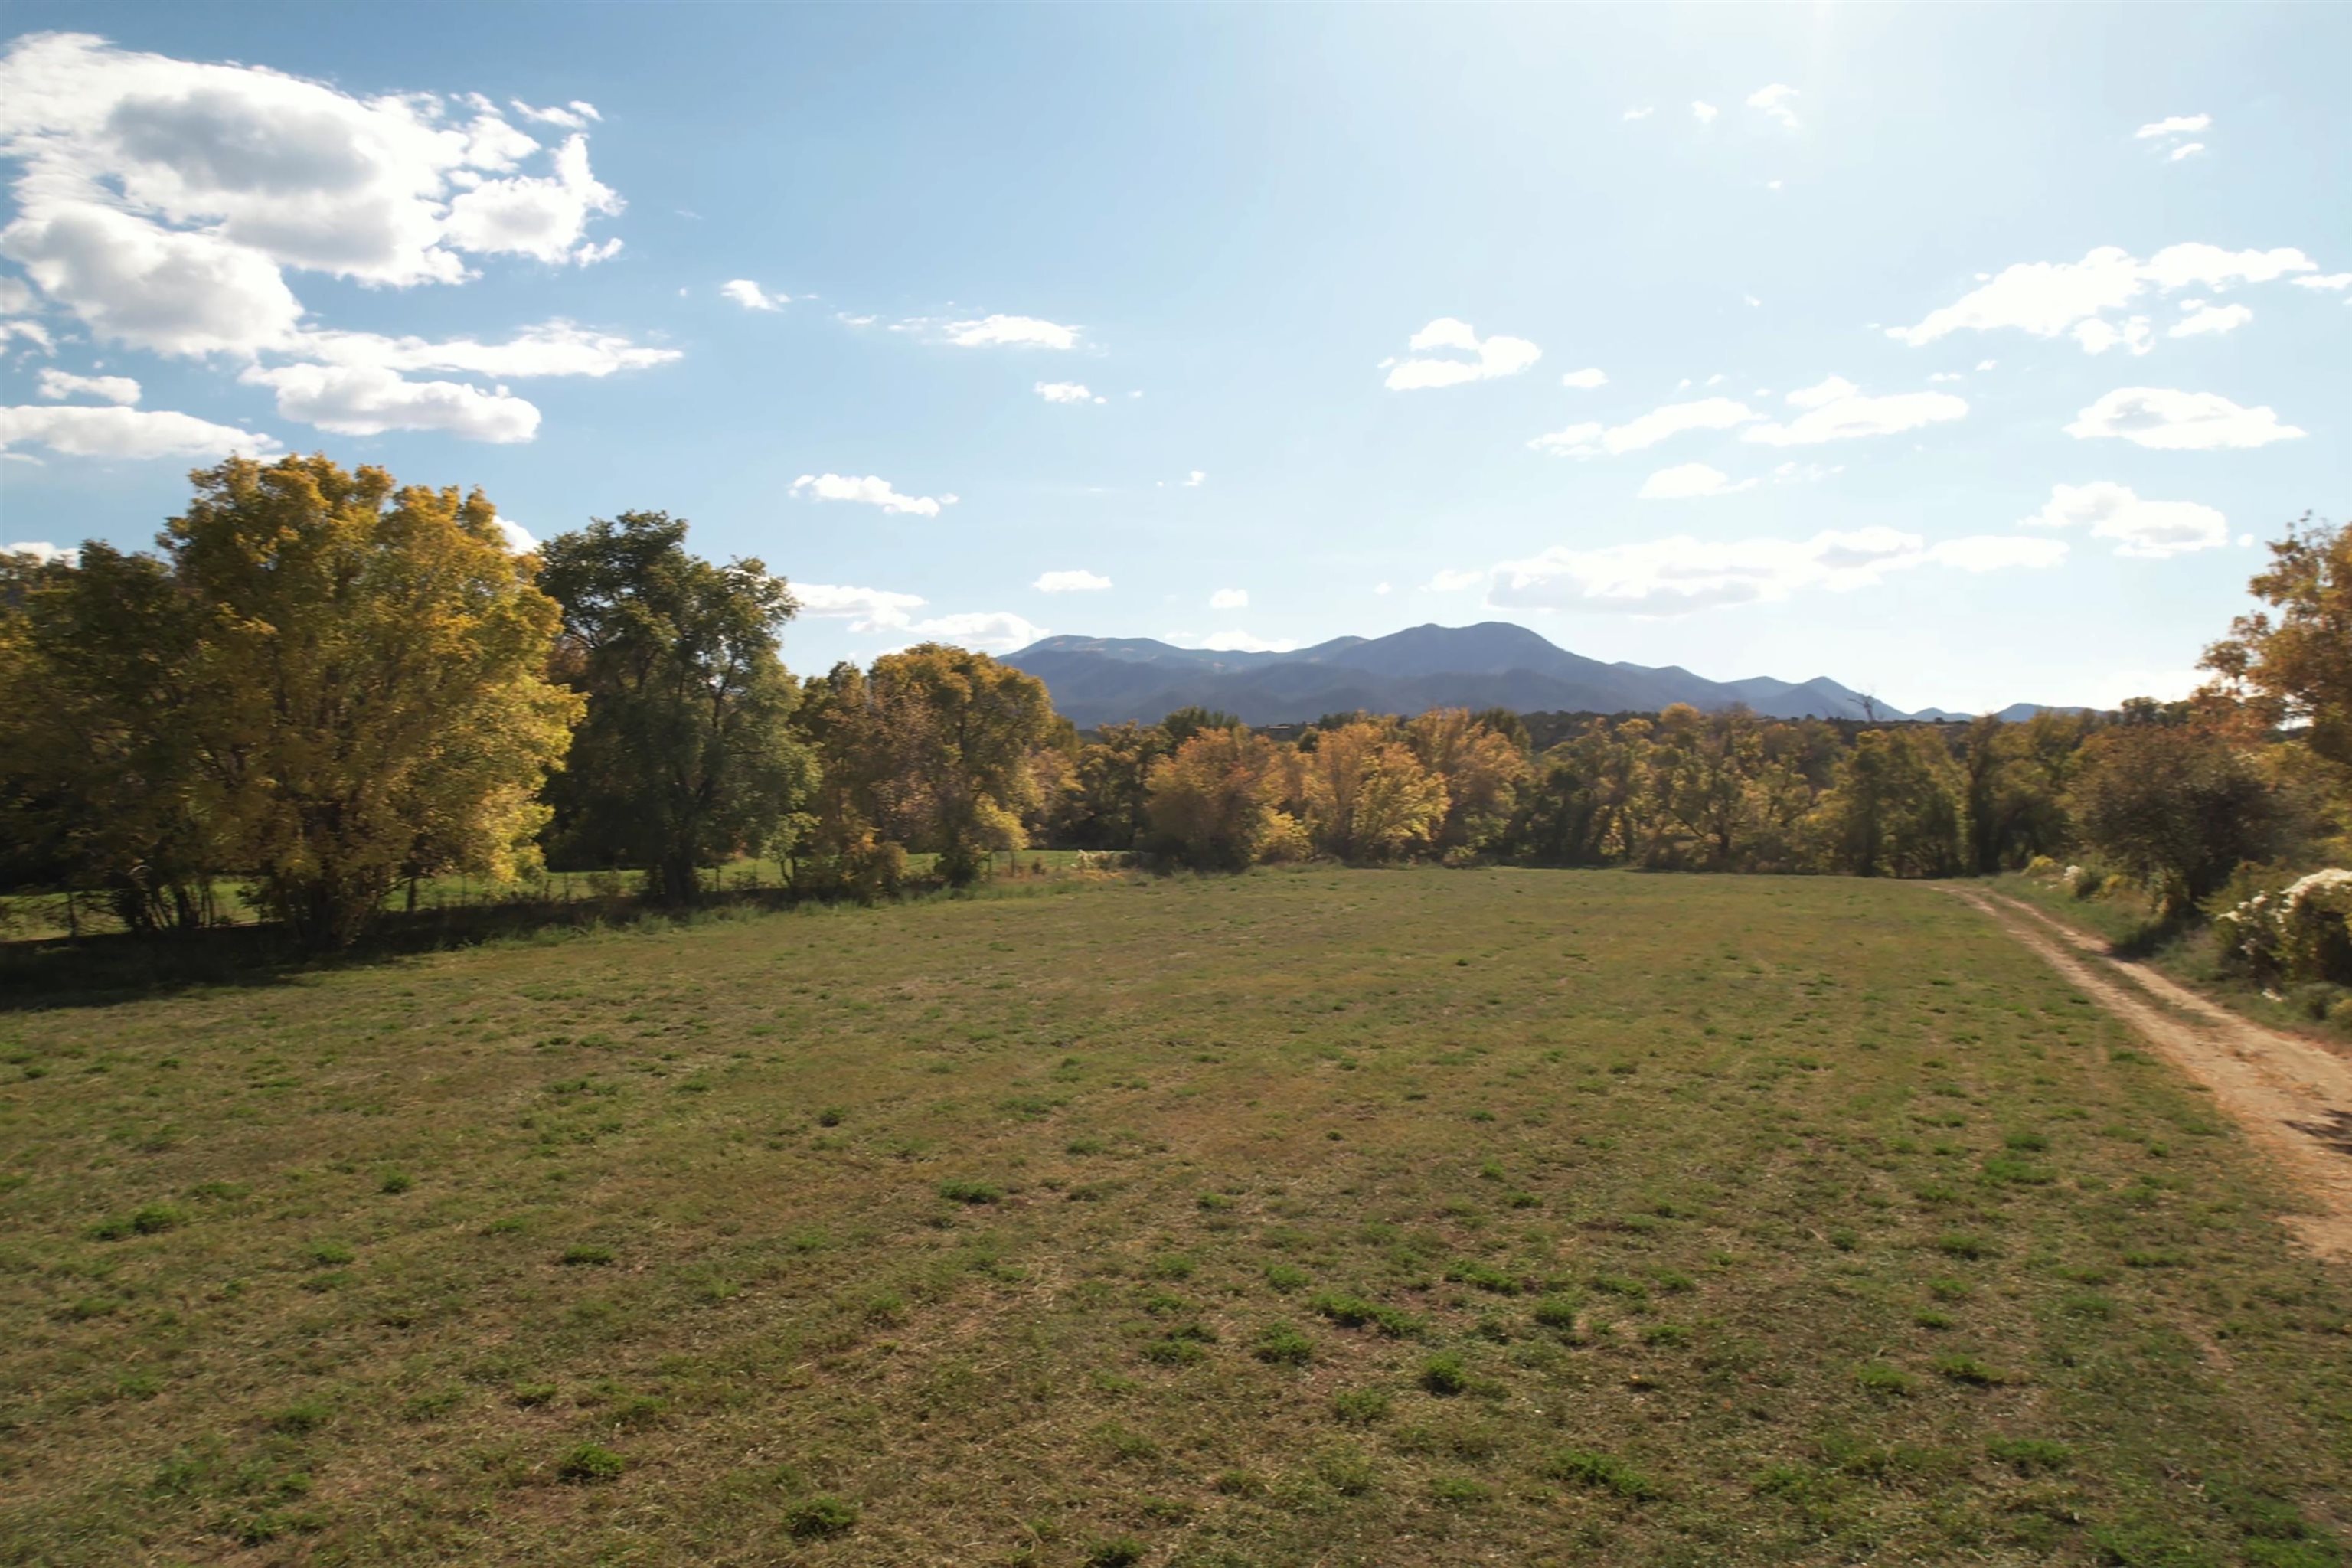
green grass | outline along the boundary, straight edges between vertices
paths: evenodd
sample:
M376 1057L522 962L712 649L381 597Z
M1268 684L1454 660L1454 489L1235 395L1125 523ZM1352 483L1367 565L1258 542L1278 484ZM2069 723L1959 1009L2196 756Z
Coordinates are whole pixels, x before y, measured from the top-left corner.
M0 1562L1149 1563L1185 1568L1319 1563L2337 1563L2352 1477L2352 1319L2344 1276L2293 1252L2273 1216L2293 1205L2201 1097L1976 911L1925 888L1880 882L1558 872L1304 870L1217 879L1039 884L1003 895L524 941L129 1001L0 1014Z

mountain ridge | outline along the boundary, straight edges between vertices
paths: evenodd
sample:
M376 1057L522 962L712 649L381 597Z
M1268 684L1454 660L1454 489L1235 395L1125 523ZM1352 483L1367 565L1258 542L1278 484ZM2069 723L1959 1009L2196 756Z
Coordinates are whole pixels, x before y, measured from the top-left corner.
M1229 711L1251 724L1300 723L1326 713L1356 710L1410 713L1438 706L1505 707L1517 711L1654 711L1678 701L1713 711L1742 704L1763 717L1948 720L1970 717L1933 708L1907 714L1823 675L1795 682L1765 676L1717 682L1684 668L1595 660L1559 647L1531 629L1504 621L1454 627L1427 623L1377 637L1348 636L1286 652L1188 649L1152 638L1055 635L1004 657L1004 661L1045 680L1059 711L1085 729L1128 720L1150 723L1178 709L1195 705ZM1999 711L2005 720L2029 716L2041 706L2020 702Z

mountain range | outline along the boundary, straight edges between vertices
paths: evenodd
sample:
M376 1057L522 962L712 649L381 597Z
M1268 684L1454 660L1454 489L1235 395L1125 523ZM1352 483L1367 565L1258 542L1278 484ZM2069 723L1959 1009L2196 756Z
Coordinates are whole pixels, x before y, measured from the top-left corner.
M1937 709L1904 713L1823 676L1797 683L1766 677L1715 682L1683 668L1598 661L1560 648L1532 630L1505 622L1454 627L1427 624L1378 637L1344 637L1285 653L1183 649L1155 639L1059 636L1044 638L1005 658L1046 684L1058 711L1084 729L1128 720L1149 722L1192 704L1233 713L1253 725L1289 723L1349 710L1412 714L1434 707L1506 708L1517 712L1653 712L1679 701L1710 711L1742 704L1763 717L1941 720L1970 717ZM2000 711L2001 719L2021 720L2041 710L2021 702Z

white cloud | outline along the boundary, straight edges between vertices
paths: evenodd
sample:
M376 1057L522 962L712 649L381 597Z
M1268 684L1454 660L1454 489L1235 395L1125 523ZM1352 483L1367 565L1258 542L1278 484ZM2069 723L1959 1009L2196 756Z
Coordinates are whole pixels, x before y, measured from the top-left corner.
M1200 488L1204 484L1207 477L1203 470L1190 470L1187 478L1180 482L1181 488Z
M331 364L373 367L399 372L438 370L466 372L493 377L528 378L578 375L599 379L617 372L649 368L680 360L680 351L635 344L622 336L596 331L558 318L526 329L502 343L487 343L469 339L438 341L341 331L303 331L294 344L303 359Z
M1004 653L1019 650L1052 634L1047 629L1010 612L966 612L916 621L906 629L922 640L948 643L982 652Z
M1372 592L1378 595L1386 595L1393 591L1393 584L1384 581L1373 586Z
M1487 574L1482 569L1446 569L1436 572L1427 584L1423 584L1424 591L1454 592L1479 584L1486 579Z
M1075 348L1081 330L1033 317L992 314L978 320L947 322L948 342L961 346L1023 345L1065 350Z
M400 380L399 370L457 367L489 374L602 374L680 357L553 321L507 345L431 344L309 326L289 274L314 273L371 286L457 285L474 278L478 258L510 255L552 265L585 265L614 255L622 241L588 237L593 220L623 211L621 197L593 176L583 131L598 115L583 100L544 110L517 104L521 120L571 132L546 144L479 94L398 93L368 98L266 68L188 61L123 49L87 34L40 34L19 38L0 60L0 155L16 163L15 218L0 233L0 249L98 340L182 357L229 356L278 392L281 409L334 430L437 429L494 441L530 439L539 413L503 390ZM256 373L264 357L312 362Z
M2269 282L2293 274L2316 271L2316 264L2296 247L2233 251L2198 242L2166 247L2143 263L2116 247L2092 249L2079 263L2019 263L2007 268L1951 305L1934 310L1915 326L1886 329L1889 337L1917 347L1961 330L2018 329L2045 339L2074 331L2085 348L2095 353L2127 339L2107 324L2085 336L2079 326L2111 311L2122 311L2149 290L2168 291L2192 286L2221 290L2238 284Z
M1412 390L1444 387L1517 374L1531 366L1540 356L1540 348L1527 340L1497 334L1481 341L1468 322L1444 316L1433 321L1411 337L1408 347L1418 353L1438 349L1462 351L1475 358L1411 358L1391 362L1384 384L1391 390Z
M2120 345L2135 355L2146 354L2153 346L2153 332L2149 318L2143 316L2133 316L2117 325L2103 319L2091 319L2077 322L2072 334L2086 353L2097 354Z
M2042 510L2019 521L2020 527L2058 529L2087 525L2091 537L2116 542L2116 554L2131 557L2161 558L2228 543L2227 520L2222 512L2200 503L2145 501L2122 484L2101 481L2079 486L2057 484Z
M1654 111L1654 106L1643 106L1626 109L1622 115L1621 120L1628 121L1643 120L1651 116Z
M68 565L79 565L80 552L77 547L59 547L47 542L24 542L0 545L0 553L27 555L37 564L59 563Z
M1746 100L1747 106L1759 110L1775 119L1787 129L1795 130L1799 125L1799 119L1788 103L1789 100L1801 95L1798 89L1784 84L1775 83L1759 89Z
M1922 538L1884 525L1846 531L1826 531L1802 540L1760 539L1711 542L1679 535L1582 551L1559 547L1496 567L1488 602L1499 607L1601 610L1647 616L1671 616L1743 604L1778 601L1806 589L1849 591L1878 584L1888 574L1933 564L1976 572L2002 566L2053 566L2066 554L2063 541L1995 536L1958 539L1930 545Z
M1691 110L1696 120L1702 125L1709 124L1716 119L1719 111L1716 107L1702 100L1694 100L1691 105Z
M919 595L863 587L794 582L790 587L803 618L848 619L852 632L903 631L912 624L912 612L928 603Z
M90 396L116 405L134 405L140 401L142 391L139 382L131 377L105 375L90 376L71 374L53 368L44 368L39 374L39 396L48 400L62 400L79 395Z
M1590 367L1564 374L1560 382L1564 386L1579 389L1592 389L1607 384L1608 378L1604 372L1597 367Z
M2137 139L2146 139L2200 132L2208 129L2211 123L2210 115L2200 113L2189 116L2171 116L2158 121L2141 125L2135 133Z
M1045 571L1031 584L1034 590L1045 593L1080 592L1108 590L1113 586L1112 580L1087 569Z
M950 493L940 497L908 496L897 491L888 481L874 475L857 478L830 474L799 476L789 489L793 497L823 501L854 501L877 506L886 513L938 517L944 506L955 504L957 498Z
M2191 450L2252 447L2304 436L2303 429L2281 424L2271 406L2242 407L2221 395L2149 387L2130 387L2109 392L2082 412L2064 429L2078 438L2117 437L2156 449Z
M1979 362L1975 367L1978 372L1989 372L1997 368L1997 361L1990 359L1986 359Z
M380 366L306 364L248 368L239 379L273 388L280 415L341 434L366 436L398 430L438 431L468 439L502 444L528 441L534 437L541 416L535 405L501 389L487 393L470 384L444 381L413 382Z
M1246 608L1250 603L1247 590L1239 588L1226 588L1214 591L1208 601L1210 608L1219 610Z
M0 448L33 443L67 456L125 458L217 458L235 453L266 457L278 449L271 438L236 427L214 424L183 413L114 406L0 406Z
M2203 153L2206 150L2205 143L2191 142L2180 145L2171 150L2168 156L2168 162L2179 162L2190 157Z
M1589 457L1605 453L1612 456L1646 448L1685 431L1727 428L1763 417L1742 403L1719 396L1665 405L1613 428L1587 421L1535 438L1528 443L1531 448L1557 455Z
M21 314L35 309L36 298L32 290L23 280L0 275L0 316Z
M39 322L28 320L0 320L0 350L14 340L21 339L45 353L54 353L54 343L47 331Z
M2293 280L2296 286L2316 290L2338 291L2352 288L2352 272L2298 277Z
M1960 383L1967 379L1960 373L1939 372L1930 374L1927 380L1932 384L1942 384Z
M1779 447L1811 444L1889 435L1965 416L1969 407L1963 398L1945 392L1918 392L1874 396L1864 395L1852 384L1833 374L1818 384L1788 394L1785 401L1804 412L1790 422L1755 425L1742 431L1742 439Z
M1091 392L1085 384L1072 382L1052 383L1041 381L1034 384L1034 391L1045 401L1056 404L1105 403L1107 399Z
M504 543L510 552L519 554L531 553L539 549L540 542L521 525L504 516L499 516L493 521Z
M1726 495L1750 488L1759 482L1752 478L1734 483L1726 474L1704 463L1694 462L1659 470L1648 476L1636 499L1688 499Z
M791 301L791 296L782 293L768 294L755 280L738 279L722 283L719 289L721 296L747 310L761 311L777 311Z
M2228 332L2252 320L2253 312L2241 303L2217 307L2200 298L2182 301L2183 318L2168 331L2167 336L2175 338Z

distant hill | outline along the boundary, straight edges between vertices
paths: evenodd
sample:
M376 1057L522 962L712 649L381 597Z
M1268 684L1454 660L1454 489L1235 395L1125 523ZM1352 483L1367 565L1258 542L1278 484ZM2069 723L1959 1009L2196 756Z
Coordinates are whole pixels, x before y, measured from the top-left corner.
M1423 625L1376 638L1348 637L1280 654L1183 649L1155 639L1053 636L1007 657L1006 661L1045 680L1058 710L1083 728L1129 720L1150 722L1191 704L1233 712L1250 724L1290 723L1351 710L1409 714L1439 706L1506 708L1519 712L1651 712L1679 701L1711 711L1742 704L1762 716L1779 718L1965 719L1936 709L1908 715L1822 676L1799 683L1762 677L1718 683L1680 668L1600 662L1560 648L1532 630L1509 623L1492 622L1460 627ZM2021 703L2001 711L2006 720L2032 714L2035 706Z

